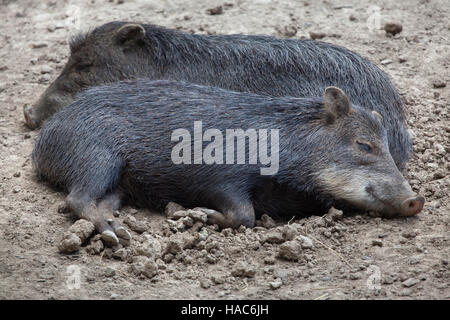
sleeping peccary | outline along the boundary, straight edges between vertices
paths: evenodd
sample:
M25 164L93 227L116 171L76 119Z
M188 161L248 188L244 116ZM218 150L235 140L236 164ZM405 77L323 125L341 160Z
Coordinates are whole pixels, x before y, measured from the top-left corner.
M253 92L258 94L274 96L313 97L321 96L326 87L335 86L344 90L352 102L368 110L375 110L384 117L382 121L388 133L389 150L397 166L402 170L413 147L408 133L402 100L388 76L376 66L359 55L342 47L319 41L291 39L279 39L267 36L237 35L193 35L152 25L121 22L112 22L101 26L90 32L72 39L70 46L71 53L67 63L59 76L43 94L34 106L24 106L25 122L32 128L37 127L63 106L71 103L79 92L93 86L128 79L142 78L176 80L217 87L242 92ZM258 109L253 109L254 115L258 114Z
M163 80L155 81L141 79L91 88L81 93L75 101L53 116L42 128L32 155L33 164L38 176L68 191L67 203L78 217L91 220L107 243L116 244L119 237L129 238L128 232L112 219L112 212L118 209L123 199L140 206L161 209L171 200L187 207L208 207L209 221L223 227L254 226L255 215L263 213L286 216L324 213L336 200L357 208L375 210L391 215L415 215L423 209L424 198L415 194L396 166L388 149L388 136L378 113L352 103L340 88L329 87L318 98L274 97L228 91L220 88Z

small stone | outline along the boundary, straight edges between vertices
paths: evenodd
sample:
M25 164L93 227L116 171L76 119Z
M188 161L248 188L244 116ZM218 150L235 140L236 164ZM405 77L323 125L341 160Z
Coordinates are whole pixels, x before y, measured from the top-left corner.
M282 235L284 240L287 241L293 240L296 236L297 236L298 232L294 227L289 225L285 225L282 230Z
M443 81L439 79L435 80L433 82L433 87L436 88L442 88L446 87L446 83Z
M309 32L310 38L314 40L318 39L322 39L322 38L326 37L326 34L322 32L311 32L313 31Z
M404 287L409 288L415 285L421 281L419 280L414 278L410 278L402 282L402 284Z
M285 260L292 261L296 261L300 260L302 253L302 248L299 242L294 240L293 241L289 241L282 244L279 249L278 253L278 257Z
M98 254L103 251L104 247L103 241L101 239L101 235L98 234L91 238L90 243L86 248L89 254Z
M206 241L208 237L208 233L207 229L203 228L198 234L197 232L197 238L201 241Z
M276 261L276 260L273 256L269 256L264 258L264 263L268 265L274 265Z
M53 32L57 29L55 24L52 24L47 26L47 30L50 32Z
M256 268L252 265L243 262L239 262L233 269L231 273L232 276L239 277L243 277L252 278L255 276L256 272Z
M387 34L395 35L401 32L403 28L401 24L395 23L387 23L384 25L384 29Z
M268 229L274 228L276 227L276 223L275 222L269 215L265 214L264 213L261 217L261 226L262 226Z
M124 248L120 248L122 249L119 249L114 252L113 253L113 257L121 260L124 261L127 259L128 253L126 249Z
M391 275L386 275L383 279L382 283L385 284L390 284L394 283L395 279L395 277Z
M32 49L36 49L43 48L48 46L48 44L43 42L39 42L41 43L35 43L31 44Z
M381 247L383 246L383 242L379 239L374 239L373 241L372 239L372 244L373 246L377 246Z
M146 225L142 222L137 220L134 216L127 216L124 220L123 222L128 225L130 229L138 233L142 233L146 231L147 229Z
M193 226L194 225L194 221L191 217L187 216L183 218L182 217L181 221L185 227L189 228Z
M105 276L107 277L111 277L115 275L116 273L115 269L111 268L112 267L107 267L105 270Z
M174 255L169 253L167 254L165 254L162 259L165 263L171 263L169 262L173 261L174 257Z
M440 179L445 178L446 174L445 172L440 170L441 171L437 171L433 173L433 179L436 180Z
M19 193L21 190L22 189L18 186L14 186L12 191L14 192L12 193Z
M223 7L221 6L216 6L218 7L207 9L206 12L207 14L212 15L219 15L223 13Z
M174 219L173 216L174 213L178 211L186 211L186 209L180 205L174 202L169 202L166 206L164 212L168 219Z
M308 237L301 235L300 234L297 238L301 244L302 249L313 249L314 247L314 245L313 240Z
M285 26L283 30L281 32L282 35L286 37L294 37L297 33L298 31L296 26L292 25L287 25L289 26Z
M218 260L214 255L210 254L209 254L205 257L206 261L207 262L211 264L216 264Z
M198 221L204 223L206 223L208 219L207 214L204 212L200 210L191 209L193 210L188 210L188 216L192 218L194 221Z
M261 239L261 243L269 243L276 244L283 243L285 240L284 236L283 238L283 233L281 230L277 229L273 229L262 235Z
M41 67L40 72L42 74L46 74L54 72L52 71L54 70L50 67L46 65L45 65Z
M57 210L58 213L69 213L70 211L70 209L66 202L63 202L59 204Z
M134 260L133 264L131 266L132 271L138 275L142 274L148 278L153 278L158 272L158 266L153 260L146 257L141 256L137 256L132 260Z
M361 274L358 272L352 272L354 273L350 273L349 276L349 280L358 280L362 278Z
M245 233L246 229L247 229L244 225L240 225L237 230L238 233Z
M211 279L214 284L219 285L225 283L225 278L222 276L215 275L211 276Z
M331 207L328 212L327 215L328 216L334 221L338 221L343 219L344 214L342 210L339 210L333 207Z
M274 281L270 282L269 283L270 288L273 290L275 290L281 287L283 283L281 279L279 278L275 279Z
M402 297L406 296L410 296L412 294L412 290L409 288L404 288L398 292L398 295Z
M207 289L211 287L212 283L209 279L201 279L200 282L200 286L205 289Z
M20 177L21 176L21 172L15 172L13 175L13 177Z
M59 252L62 253L69 254L78 251L80 248L82 243L80 239L76 234L72 233L66 235L58 247Z
M170 230L174 231L172 232L183 231L186 227L181 219L179 220L174 220L168 219L166 220L169 225Z
M188 233L178 233L176 234L171 236L168 241L163 252L166 253L170 253L175 255L182 252L185 249L193 248L197 241L195 237Z
M164 251L166 253L170 253L175 255L183 251L183 244L179 238L170 238L168 242Z
M46 83L50 81L51 80L51 76L49 74L46 74L42 75L40 78L39 76L38 82L41 83Z
M402 56L401 55L398 59L399 64L400 63L403 63L407 61L407 58Z
M392 63L392 60L390 59L385 59L380 62L382 65L387 65Z
M409 230L405 231L401 234L403 237L407 239L414 238L418 235L418 231L416 230L410 230L408 231Z
M349 18L350 21L358 21L358 20L354 15L350 15Z

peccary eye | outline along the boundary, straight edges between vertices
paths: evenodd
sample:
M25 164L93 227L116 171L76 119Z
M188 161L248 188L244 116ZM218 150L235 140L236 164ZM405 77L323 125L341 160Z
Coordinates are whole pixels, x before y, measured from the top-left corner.
M76 71L81 72L85 72L89 70L89 68L93 65L90 63L85 63L81 64L78 64L76 67Z
M369 144L358 141L356 141L356 143L361 151L367 152L368 153L372 152L372 148Z

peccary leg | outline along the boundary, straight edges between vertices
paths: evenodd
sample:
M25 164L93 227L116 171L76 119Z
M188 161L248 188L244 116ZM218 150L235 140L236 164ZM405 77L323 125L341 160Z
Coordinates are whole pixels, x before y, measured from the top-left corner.
M113 228L98 209L96 202L97 201L87 194L81 194L77 192L70 192L66 199L67 205L76 216L77 218L81 219L85 219L92 222L98 232L102 235L102 239L109 245L113 246L119 243L118 239L114 232Z
M91 221L101 235L106 244L113 246L119 243L118 236L122 237L126 239L130 239L129 233L113 219L113 212L120 208L121 200L121 194L117 187L123 166L122 161L107 149L95 148L89 155L83 158L77 159L77 163L72 166L77 168L75 175L66 200L68 205L72 211L77 217Z
M119 210L121 206L121 202L123 194L119 191L115 191L106 195L105 197L100 200L97 206L99 211L102 216L106 218L108 223L113 229L116 235L121 238L129 240L131 237L130 233L120 224L114 219L113 214L115 211Z
M113 246L117 245L119 242L118 237L125 239L131 239L131 236L126 229L113 219L113 212L119 209L121 196L119 193L109 193L98 202L90 196L86 194L82 194L75 192L71 192L66 199L68 205L71 210L77 217L77 218L84 219L91 221L101 235L106 244Z
M210 209L202 208L202 211L208 215L208 223L215 224L222 228L237 228L241 225L248 227L253 227L255 222L255 215L252 203L245 193L241 193L233 191L226 190L214 194L213 198L211 200L215 207L218 211Z

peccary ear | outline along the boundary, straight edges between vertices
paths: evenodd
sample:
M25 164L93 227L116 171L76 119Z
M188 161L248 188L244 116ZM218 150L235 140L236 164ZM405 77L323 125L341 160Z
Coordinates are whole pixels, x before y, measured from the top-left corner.
M116 32L115 36L117 43L122 44L128 44L135 43L140 40L142 40L145 36L145 30L143 26L138 24L126 24L119 28Z
M343 116L348 115L350 111L350 102L348 98L344 92L340 88L334 87L327 87L324 94L323 101L325 112L326 119L328 123L332 123L336 119Z

